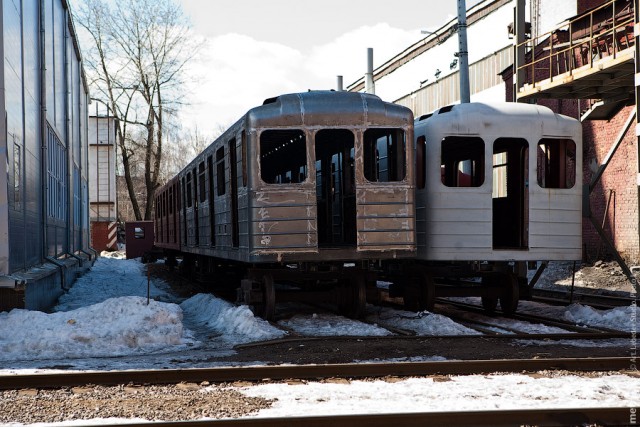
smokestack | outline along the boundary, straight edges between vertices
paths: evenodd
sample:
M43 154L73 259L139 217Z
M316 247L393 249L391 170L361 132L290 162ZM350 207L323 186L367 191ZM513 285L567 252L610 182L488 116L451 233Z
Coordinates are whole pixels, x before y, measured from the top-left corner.
M343 91L343 77L342 75L338 75L337 78L337 91Z
M371 94L375 94L375 86L373 76L373 48L367 48L367 71L365 75L365 92Z
M460 79L460 103L469 103L470 101L469 72L467 38L466 5L464 0L458 0L458 27L459 49L458 55L460 62L460 67L459 71Z

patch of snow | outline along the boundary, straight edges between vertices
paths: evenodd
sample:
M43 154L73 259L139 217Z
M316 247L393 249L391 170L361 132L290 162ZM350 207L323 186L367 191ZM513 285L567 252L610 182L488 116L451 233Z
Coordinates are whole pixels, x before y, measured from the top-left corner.
M369 322L374 322L384 327L390 327L413 331L418 335L430 336L453 335L482 335L478 331L471 329L459 324L447 317L426 311L418 313L384 307L377 307L373 309L369 307L370 312L366 318Z
M58 304L54 307L54 311L68 311L102 302L110 298L125 296L135 296L146 297L148 286L144 265L135 259L125 260L127 259L99 257L90 271L78 278L71 289L59 298ZM173 299L165 291L160 289L158 281L152 280L150 284L150 297L157 300L169 301Z
M272 406L259 412L260 417L306 416L386 413L408 412L463 411L501 409L595 407L637 407L640 403L640 393L631 392L640 389L640 378L617 374L594 377L567 375L549 378L537 378L521 374L506 375L494 374L487 375L451 376L438 381L432 378L409 378L398 382L372 381L353 381L349 384L311 382L300 385L290 385L286 383L271 383L237 389L246 395L276 400Z
M353 320L329 313L323 313L314 315L298 314L286 320L279 321L278 324L283 326L303 335L310 336L387 336L393 334L389 330L381 328L377 326Z
M225 341L235 344L275 339L283 337L286 332L275 327L265 320L256 317L247 306L235 306L210 294L198 294L180 304L190 322L198 326L204 326L212 331L222 335Z
M176 305L151 300L148 306L145 297L128 297L112 298L100 303L70 311L49 314L41 312L16 309L9 312L0 313L0 360L6 361L52 359L63 359L87 357L109 357L134 354L142 354L163 351L170 347L174 350L179 348L184 349L195 343L183 328L182 319L182 310Z
M618 307L607 310L598 310L591 307L578 304L572 304L566 308L563 319L579 324L598 327L602 327L630 332L637 331L637 320L640 313L640 308L636 306Z

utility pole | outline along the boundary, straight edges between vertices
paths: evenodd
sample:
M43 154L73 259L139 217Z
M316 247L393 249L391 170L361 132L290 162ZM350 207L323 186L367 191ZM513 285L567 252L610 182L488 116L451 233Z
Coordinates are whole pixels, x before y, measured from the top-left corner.
M467 37L466 6L465 0L458 0L458 31L459 49L458 56L460 63L460 68L459 72L460 80L460 103L470 103L469 71Z

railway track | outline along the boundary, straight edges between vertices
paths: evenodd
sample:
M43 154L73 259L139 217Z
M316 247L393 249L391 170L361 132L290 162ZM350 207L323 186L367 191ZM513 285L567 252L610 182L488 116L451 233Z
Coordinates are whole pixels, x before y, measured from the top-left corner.
M563 305L568 305L572 303L579 303L591 306L595 308L604 309L608 309L627 306L631 305L635 299L626 296L614 295L599 295L581 292L574 292L572 296L569 290L533 289L533 301L541 302L545 303Z
M211 420L174 422L154 422L153 426L188 427L208 426L219 427L251 426L262 427L300 426L309 427L351 427L355 425L364 425L373 427L384 426L443 426L452 427L473 425L498 427L519 425L554 426L584 426L629 425L632 408L569 408L567 409L541 409L441 412L402 413L388 414L368 414L358 415L269 418L250 417L239 419ZM150 425L147 423L133 423L123 424L119 423L112 425L133 427Z
M587 371L591 372L620 371L629 369L629 357L606 357L604 358L564 358L530 359L479 360L395 363L336 364L316 365L286 365L247 367L151 370L52 373L0 376L0 390L63 388L81 386L89 384L107 386L127 384L174 384L183 382L194 383L208 382L213 383L222 383L240 381L253 381L297 379L350 378L375 378L391 376L465 375L498 372L532 372L545 370Z
M630 372L629 358L569 359L544 359L434 362L330 365L278 366L176 370L142 371L77 372L73 373L0 376L0 390L36 390L55 388L72 389L93 388L97 386L124 386L129 389L144 388L160 385L195 384L228 383L243 382L242 388L249 382L263 383L304 379L369 378L458 375L503 372L536 372L548 370L564 370L572 372L609 372L613 371ZM240 418L213 420L181 421L154 421L154 425L165 426L286 426L349 427L356 425L379 426L465 426L469 425L484 426L536 425L541 426L592 425L626 425L633 413L629 407L610 407L606 408L514 409L501 410L362 414L349 415L266 417L245 416ZM143 422L136 420L128 423L120 418L109 425L107 420L102 420L100 425L137 426L149 425L147 420ZM75 399L83 399L81 390Z

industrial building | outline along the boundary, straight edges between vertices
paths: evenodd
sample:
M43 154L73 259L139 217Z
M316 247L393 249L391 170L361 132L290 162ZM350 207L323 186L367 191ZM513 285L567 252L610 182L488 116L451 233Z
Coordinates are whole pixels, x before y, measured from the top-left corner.
M1 4L0 83L0 151L0 311L16 307L43 310L49 308L65 290L71 286L77 274L90 265L96 254L90 250L89 237L87 112L88 89L83 70L81 53L68 4L65 0L3 0Z
M640 164L638 151L635 74L637 67L636 35L637 21L633 14L639 3L633 0L575 0L558 2L554 0L484 0L467 11L468 60L471 101L505 101L537 103L550 107L556 112L579 119L583 122L585 197L583 227L583 258L588 261L619 254L634 265L640 260L640 229L639 204ZM460 101L458 26L458 19L453 19L372 71L375 94L410 108L417 117ZM349 91L365 91L366 79L362 78L348 86Z
M91 242L92 247L98 251L117 249L117 235L116 172L116 161L115 118L109 114L108 108L105 113L99 110L100 104L95 101L95 114L89 117L88 125L89 139L89 202L90 208Z

